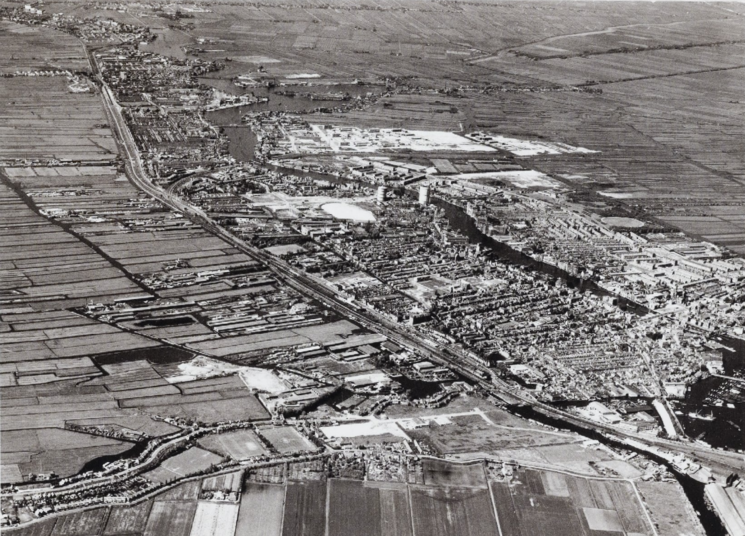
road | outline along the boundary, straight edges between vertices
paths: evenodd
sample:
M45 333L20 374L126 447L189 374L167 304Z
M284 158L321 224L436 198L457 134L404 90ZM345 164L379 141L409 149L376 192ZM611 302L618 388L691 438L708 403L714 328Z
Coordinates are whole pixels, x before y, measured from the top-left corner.
M448 366L489 393L509 403L519 403L534 407L554 418L575 426L612 435L623 441L641 443L697 458L721 473L734 472L745 473L745 456L736 453L717 450L688 443L675 442L621 431L612 426L592 421L539 402L527 393L523 393L498 379L484 380L476 371L486 372L488 379L493 375L458 347L435 345L429 340L399 324L382 317L365 308L351 304L329 287L268 253L245 242L218 225L203 211L153 183L144 170L137 147L116 100L100 73L93 52L89 50L88 54L92 69L101 84L104 106L124 163L127 176L133 185L173 210L181 213L213 234L269 268L278 281L306 296L316 300L342 316L350 319L371 330L381 333L397 344L417 350L429 359Z

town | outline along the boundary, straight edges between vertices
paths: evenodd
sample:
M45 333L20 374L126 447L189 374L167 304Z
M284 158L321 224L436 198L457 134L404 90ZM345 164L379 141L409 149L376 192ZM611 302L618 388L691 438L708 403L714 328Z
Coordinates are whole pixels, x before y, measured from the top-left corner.
M608 184L600 161L614 150L591 139L542 136L481 126L471 102L545 92L596 99L605 93L583 86L499 91L472 81L445 87L419 76L339 69L337 74L262 55L244 57L227 33L210 32L208 21L232 16L227 6L95 3L90 15L53 1L30 5L0 4L0 45L14 51L0 66L5 119L0 154L4 282L0 305L2 324L2 524L13 534L331 534L357 534L353 519L368 520L364 534L381 534L385 523L397 534L514 534L549 530L671 534L715 534L716 526L734 536L745 526L745 465L742 431L745 394L745 263L739 241L688 228L707 201L670 216ZM741 210L739 192L716 207ZM463 51L471 67L494 58ZM60 104L37 112L37 103L49 99ZM517 58L541 57L528 46ZM386 17L399 13L386 1ZM401 42L388 55L401 58Z

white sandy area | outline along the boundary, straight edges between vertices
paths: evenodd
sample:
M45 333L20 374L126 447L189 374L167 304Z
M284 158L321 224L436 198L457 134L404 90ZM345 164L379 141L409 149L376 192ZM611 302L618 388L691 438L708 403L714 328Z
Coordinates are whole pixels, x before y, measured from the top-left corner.
M429 150L451 150L469 152L489 152L493 150L492 148L473 141L454 133L441 131L409 131L417 137L422 139L425 143L414 143L411 149L424 151Z
M295 74L290 74L285 76L284 78L289 79L308 79L321 78L320 74L312 73L297 73Z
M320 428L327 438L340 438L366 436L384 435L388 434L404 438L409 439L408 435L394 422L378 420L374 418L366 422L361 422L324 427Z
M170 377L164 379L171 383L177 383L198 380L238 372L242 367L219 361L203 356L199 356L187 362L179 364L178 367L180 374Z
M248 197L250 202L253 207L266 207L271 211L286 210L298 211L316 209L325 204L341 202L339 198L328 196L291 196L282 192L272 192L264 194L258 194ZM344 203L351 204L369 202L375 201L373 196L359 196L361 197L344 198Z
M520 188L542 187L547 188L556 188L562 185L548 176L538 171L532 170L520 170L518 171L484 172L478 173L468 173L449 176L447 178L453 180L463 180L487 178L500 180L509 182L514 186Z
M322 210L333 216L334 218L348 220L363 222L372 222L376 219L373 213L358 206L346 203L329 203L321 206Z
M243 367L239 374L244 383L251 389L272 393L281 393L291 388L271 370L249 367Z
M433 416L427 416L415 418L397 420L398 424L405 430L412 430L429 425L430 421L440 425L452 424L451 415L435 415ZM457 416L460 414L456 414L452 416ZM474 414L472 412L467 415Z
M398 129L365 129L353 127L339 127L315 125L310 125L313 133L325 145L335 152L350 153L377 153L383 151L407 150L412 151L445 151L472 152L491 152L495 149L451 132L439 131L421 131ZM298 140L290 140L294 147L298 144Z
M581 147L576 147L557 142L553 143L550 142L523 140L501 136L490 135L490 144L518 156L533 156L545 154L554 155L572 153L595 153L598 152Z
M600 195L612 198L618 199L622 199L633 198L633 194L631 193L615 192L598 192Z
M644 227L645 223L641 221L634 218L622 217L605 217L600 219L604 224L614 226L632 228L637 228Z
M280 60L272 58L265 56L251 55L249 56L236 56L232 57L233 61L237 61L239 62L261 64L280 63Z
M274 393L280 393L291 388L271 370L234 365L216 360L203 356L199 356L189 361L178 365L179 374L165 379L170 383L179 383L238 373L240 378L249 389Z

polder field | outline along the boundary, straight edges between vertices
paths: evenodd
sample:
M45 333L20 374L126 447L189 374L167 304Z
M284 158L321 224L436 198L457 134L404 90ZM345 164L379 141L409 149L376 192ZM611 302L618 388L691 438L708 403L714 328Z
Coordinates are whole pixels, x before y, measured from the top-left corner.
M364 107L344 113L318 114L318 123L364 127L399 127L464 132L483 130L524 139L545 139L596 150L597 154L536 156L516 159L576 189L579 201L633 208L661 222L728 247L736 253L745 253L745 224L742 216L745 199L745 167L740 156L743 125L743 56L745 41L742 4L636 3L557 4L550 2L450 2L442 5L421 1L407 2L406 8L385 0L374 5L312 2L298 6L277 2L211 3L209 13L197 13L181 31L165 28L148 48L154 53L183 54L177 43L194 46L198 37L220 44L199 53L199 58L231 59L224 70L208 76L229 84L235 76L257 74L292 88L301 80L300 92L325 93L336 87L355 88L353 94L380 93L382 80L396 78L410 88L442 90L438 94L395 92ZM76 11L75 3L59 9ZM125 21L132 17L128 13L116 15ZM367 85L349 86L355 80Z
M54 483L138 454L149 442L230 421L241 427L191 439L134 475L125 486L153 489L130 503L82 508L68 497L55 504L74 508L37 519L28 506L10 507L25 525L2 534L52 536L392 536L403 535L598 536L699 534L694 512L670 512L669 504L688 504L674 482L635 482L643 474L618 456L572 435L499 414L444 417L419 427L419 406L411 405L411 422L395 424L421 454L384 443L402 436L369 436L330 455L309 431L319 422L271 419L286 400L317 414L313 405L351 376L377 373L372 357L386 338L303 296L255 258L141 191L128 176L110 122L117 117L101 98L100 80L109 80L140 141L154 134L167 141L140 152L149 174L163 152L185 150L178 170L193 173L195 138L229 136L195 108L175 114L208 89L175 87L197 66L219 61L221 69L200 73L199 80L234 95L268 95L266 104L241 106L227 128L248 130L247 113L300 110L309 124L336 129L403 129L464 136L476 133L584 149L519 154L497 146L466 156L455 150L398 151L395 158L454 177L468 173L510 173L512 186L529 189L541 184L613 217L636 218L663 228L677 228L745 256L745 167L741 135L745 128L745 8L743 4L636 2L574 3L499 1L212 0L183 6L50 0L39 6L44 15L28 15L34 8L0 0L0 423L1 485L31 490L40 480ZM271 207L247 210L243 199L222 206L222 192L202 192L230 220L241 214L262 230ZM110 29L147 24L155 39L127 43ZM367 453L394 453L397 461L369 473L361 461ZM338 154L324 150L319 155L291 154L299 168L313 161L339 163ZM165 90L146 113L150 82L166 79ZM119 501L136 495L124 486L99 495ZM339 454L344 469L334 472L318 460ZM87 52L110 72L97 78ZM384 155L396 153L395 141L374 147ZM166 66L160 54L195 63ZM315 365L287 374L283 363ZM312 462L266 462L284 456ZM274 369L251 376L254 365ZM513 180L525 173L542 181ZM408 472L413 457L420 472Z
M62 516L7 533L69 536L94 534L113 535L121 534L144 535L174 534L204 536L293 536L297 535L362 536L393 535L397 536L432 535L484 536L490 534L508 536L546 535L591 536L618 534L654 534L634 485L627 481L577 477L559 472L519 468L509 478L486 476L484 463L455 464L425 459L425 484L332 478L321 480L292 480L276 485L241 480L241 473L206 479L201 485L202 490L241 490L237 500L215 501L199 499L200 480L188 482L133 506L104 507Z

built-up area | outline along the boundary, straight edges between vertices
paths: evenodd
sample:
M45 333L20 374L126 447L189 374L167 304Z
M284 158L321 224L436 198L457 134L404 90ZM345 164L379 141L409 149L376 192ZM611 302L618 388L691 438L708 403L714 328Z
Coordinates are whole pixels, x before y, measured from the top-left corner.
M412 494L438 494L425 486L481 487L483 524L493 527L492 504L504 505L519 486L584 502L576 521L601 530L657 534L647 512L663 517L665 505L643 506L636 485L669 483L671 474L640 451L702 482L718 478L741 459L686 437L668 400L684 397L690 384L723 370L718 336L743 336L745 263L723 249L641 219L596 213L575 203L561 181L531 167L531 155L591 154L586 148L477 133L350 126L321 115L250 111L242 119L256 138L255 159L239 163L230 153L228 136L206 118L209 111L264 102L253 96L231 97L197 80L224 67L220 62L166 57L140 50L148 35L123 27L134 43L87 49L91 72L70 85L100 89L111 130L100 135L119 144L101 163L10 159L4 164L2 193L10 224L42 228L84 250L67 259L14 266L14 284L25 291L2 298L14 360L3 364L3 389L13 401L2 417L11 461L3 471L3 524L26 522L70 511L56 523L90 522L91 531L121 503L123 514L137 517L152 535L178 513L175 506L152 506L163 517L133 510L145 502L172 492L205 526L221 516L239 524L237 504L263 483L276 494L313 495L308 480L330 488L343 478L370 479ZM510 414L529 405L614 439L614 447ZM66 30L68 20L14 9L11 19ZM727 479L727 491L715 484L708 494L721 506L741 500L742 482ZM599 505L579 488L590 485L581 474L603 482L606 514L586 513ZM89 22L85 35L105 44L115 26ZM50 242L28 231L28 254L43 256ZM98 256L90 274L79 274L76 255ZM323 502L314 515L323 521L335 507ZM287 511L287 526L310 514ZM557 466L573 472L565 478L549 471ZM644 498L654 504L654 485Z
M504 378L546 402L627 397L683 396L687 385L721 368L721 358L708 340L711 334L741 335L745 316L739 298L745 288L745 263L722 249L637 219L598 215L571 201L561 182L530 167L530 156L593 152L564 144L515 139L477 132L466 137L449 132L339 126L309 121L309 116L280 112L250 112L244 117L257 139L254 163L238 163L228 154L226 137L205 119L204 110L216 106L216 90L201 85L196 78L222 66L197 59L175 60L126 46L95 52L95 62L122 109L147 171L155 183L188 200L234 235L299 269L354 303L458 351L486 367L478 374ZM237 307L223 302L214 314L203 313L205 325L222 336L261 332L268 321L314 323L313 316L285 305L277 319L257 312L256 300L265 301L261 292ZM174 264L142 281L155 289L185 286L192 280L228 279L233 288L260 288L271 279L258 265L209 272L189 270L188 261L176 259ZM579 284L507 261L486 242L490 239L590 284ZM465 233L464 218L488 239L474 243Z

